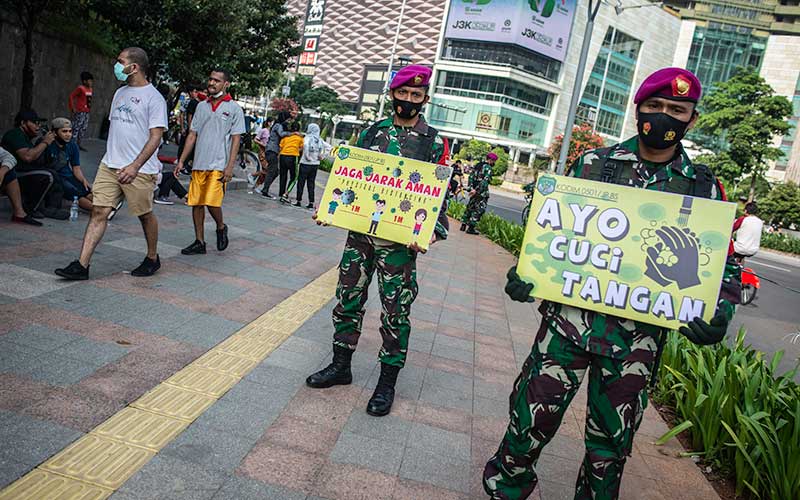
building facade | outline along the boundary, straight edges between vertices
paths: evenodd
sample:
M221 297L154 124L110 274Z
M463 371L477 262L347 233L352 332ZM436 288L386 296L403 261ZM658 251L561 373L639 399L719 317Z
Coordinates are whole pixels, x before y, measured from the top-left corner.
M776 94L784 96L793 101L794 111L790 120L791 130L783 137L776 137L774 145L784 151L784 157L771 165L767 177L773 180L789 180L800 181L799 152L795 145L800 139L797 123L800 113L798 99L800 76L800 0L666 0L666 4L677 11L683 20L673 65L684 67L696 73L707 90L713 88L715 83L727 80L737 67L748 66L757 69L762 77L775 89Z
M531 152L545 150L556 136L564 132L587 16L587 0L566 0L560 4L570 11L569 27L564 42L563 58L553 57L516 41L497 42L481 40L479 36L457 36L451 29L460 18L452 14L453 5L462 13L461 0L449 3L442 25L440 46L436 56L432 103L427 112L430 121L446 135L457 141L477 138L508 147L512 157L522 162L529 161ZM637 134L632 101L636 89L648 74L672 63L681 23L677 16L654 5L647 8L626 9L618 14L612 7L603 4L595 21L578 111L578 122L589 122L610 144ZM532 16L535 24L540 14L527 12L522 16Z

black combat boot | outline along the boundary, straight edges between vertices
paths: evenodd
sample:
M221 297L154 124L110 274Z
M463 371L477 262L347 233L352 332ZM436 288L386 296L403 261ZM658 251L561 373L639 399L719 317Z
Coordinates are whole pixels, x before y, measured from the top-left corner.
M466 232L468 234L474 235L478 235L480 233L474 228L475 227L471 225L467 227Z
M316 388L328 388L337 385L348 385L352 383L351 362L353 351L349 349L334 345L333 348L333 358L332 363L325 368L311 375L306 379L306 383L309 387Z
M366 410L369 415L376 416L384 416L390 413L394 398L395 392L395 384L401 367L381 363L381 373L377 384Z
M462 231L462 232L466 230L467 226L467 224L466 223L462 223L460 227L460 231Z

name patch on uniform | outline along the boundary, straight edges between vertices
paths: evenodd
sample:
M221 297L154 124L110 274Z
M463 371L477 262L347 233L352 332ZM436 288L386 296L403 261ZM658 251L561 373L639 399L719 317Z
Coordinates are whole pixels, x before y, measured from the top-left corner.
M534 284L532 295L539 298L669 328L676 328L699 316L709 322L715 312L727 254L736 204L553 175L544 175L538 179L522 246L517 271L524 280Z
M427 249L435 227L452 172L452 168L366 149L340 145L332 154L334 162L323 197L319 204L318 218L326 223L356 232L403 244L415 242L422 248Z

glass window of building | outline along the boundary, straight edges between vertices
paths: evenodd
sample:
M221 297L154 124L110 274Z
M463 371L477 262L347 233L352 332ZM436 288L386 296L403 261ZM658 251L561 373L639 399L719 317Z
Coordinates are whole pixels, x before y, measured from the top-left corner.
M640 41L610 26L605 36L603 43L588 80L577 111L578 120L593 124L598 132L617 138L621 137L627 105L631 94L633 78L641 45Z
M766 47L767 37L753 35L750 29L745 28L743 32L735 27L730 27L716 23L710 23L708 28L698 26L695 31L688 59L687 68L696 74L706 90L710 90L716 82L726 81L730 78L734 69L744 66L749 66L758 70L761 65Z
M441 71L438 75L435 93L499 102L505 104L548 116L552 108L553 94L544 90L533 87L508 79L476 74L445 71Z
M446 39L443 48L442 58L457 61L472 61L510 67L518 69L554 82L558 80L562 64L556 60L519 46L512 44L462 40Z

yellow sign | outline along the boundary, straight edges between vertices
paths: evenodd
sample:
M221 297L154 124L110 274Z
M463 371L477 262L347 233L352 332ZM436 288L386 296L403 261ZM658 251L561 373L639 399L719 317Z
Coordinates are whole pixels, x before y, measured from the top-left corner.
M535 285L532 294L540 298L673 329L697 317L710 321L714 314L719 293L735 211L735 204L554 175L543 175L538 180L517 268L520 276Z
M354 147L340 146L333 152L334 162L319 208L318 218L331 225L406 245L415 242L422 248L427 249L435 227L453 168Z

